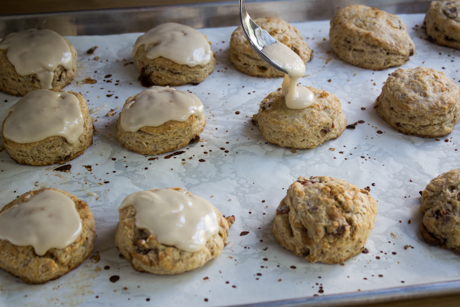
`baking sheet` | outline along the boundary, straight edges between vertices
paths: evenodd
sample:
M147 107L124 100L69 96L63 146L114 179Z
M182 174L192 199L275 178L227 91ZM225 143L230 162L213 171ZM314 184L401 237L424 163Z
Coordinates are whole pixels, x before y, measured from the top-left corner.
M64 89L79 92L87 99L89 108L106 106L93 115L98 134L94 136L94 144L81 156L70 162L70 172L55 171L58 166L35 167L19 165L9 158L5 150L0 153L0 183L1 207L28 190L44 187L56 187L73 194L87 202L95 216L98 235L93 255L78 268L63 277L43 285L28 285L4 272L0 271L0 306L65 306L156 305L188 305L205 306L246 304L298 299L293 304L316 304L314 297L338 294L354 294L385 289L391 294L422 285L454 281L453 291L460 289L459 277L460 265L458 254L425 244L420 234L419 194L433 177L458 166L458 127L448 136L436 139L427 139L400 134L379 118L373 106L386 78L395 68L379 71L366 70L343 63L332 51L328 37L329 21L294 23L315 53L315 57L307 66L307 72L299 83L332 92L339 97L349 124L359 122L354 130L347 129L338 139L329 141L314 149L304 150L281 148L266 142L250 120L264 97L281 86L282 79L264 79L249 77L237 71L228 60L228 42L234 28L200 29L212 41L217 60L215 71L198 86L181 86L176 89L194 92L204 103L207 123L199 142L176 151L186 151L177 155L146 156L130 152L122 147L115 138L116 122L123 103L130 96L144 90L137 79L138 72L132 62L131 49L139 33L108 36L70 36L66 38L76 47L78 54L78 71L75 80ZM236 221L230 231L228 243L221 256L199 269L175 276L159 276L135 271L127 260L121 258L114 244L114 234L118 216L117 208L128 194L145 189L181 187L210 201L225 215L235 215ZM271 224L277 207L288 187L299 176L325 175L341 178L362 188L369 187L371 195L379 201L377 221L366 245L369 253L356 256L342 265L311 264L278 245L271 233ZM424 15L400 15L417 47L416 54L400 68L430 67L441 71L458 83L458 51L428 42L421 28ZM4 120L8 110L19 98L0 93L0 120ZM344 296L336 295L330 302L345 304ZM93 55L86 54L87 49L98 46ZM111 282L111 276L119 276L119 281ZM424 295L420 290L413 295Z

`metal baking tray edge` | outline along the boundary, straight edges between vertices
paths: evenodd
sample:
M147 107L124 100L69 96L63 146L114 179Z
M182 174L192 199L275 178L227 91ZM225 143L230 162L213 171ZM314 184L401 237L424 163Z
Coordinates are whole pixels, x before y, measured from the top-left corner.
M105 35L141 32L165 22L179 22L197 28L210 28L234 26L239 23L237 1L202 3L185 5L157 6L136 8L82 11L0 16L0 38L10 33L30 28L44 28L51 29L63 35ZM353 4L363 4L376 7L394 14L408 14L423 13L427 11L431 0L389 0L384 2L376 0L325 0L321 1L309 0L290 0L268 1L247 1L246 7L253 17L272 16L281 18L291 22L300 22L331 19L339 8ZM318 297L307 297L276 301L242 305L237 306L330 306L361 305L427 297L460 293L460 281L450 281L411 286L392 288L354 293L348 293L322 296Z

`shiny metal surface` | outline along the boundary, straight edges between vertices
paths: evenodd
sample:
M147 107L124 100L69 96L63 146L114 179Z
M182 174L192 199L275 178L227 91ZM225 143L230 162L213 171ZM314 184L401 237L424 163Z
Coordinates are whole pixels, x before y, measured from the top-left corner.
M45 28L53 30L63 35L105 35L138 32L143 32L159 24L166 22L179 22L197 28L209 28L239 25L239 13L237 0L228 2L208 3L189 5L161 6L130 9L122 9L82 11L42 14L17 15L0 17L0 37L4 37L8 33L20 31L29 28ZM296 22L331 19L339 8L353 4L364 4L378 8L394 14L422 13L427 11L431 0L371 0L367 1L359 0L300 0L266 1L256 1L249 1L246 5L253 18L269 16L278 17L291 22Z

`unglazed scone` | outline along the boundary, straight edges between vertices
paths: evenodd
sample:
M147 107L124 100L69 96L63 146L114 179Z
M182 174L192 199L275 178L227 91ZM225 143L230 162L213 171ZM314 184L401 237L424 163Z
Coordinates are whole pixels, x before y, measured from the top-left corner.
M449 1L432 1L430 7L426 14L424 22L425 28L427 35L440 45L452 47L460 50L460 18L459 14L460 10L460 1L456 0L451 0Z
M258 77L283 77L285 74L275 69L263 60L256 54L247 41L241 26L232 33L230 42L229 55L231 61L238 70L248 75ZM313 51L303 39L300 31L285 21L281 19L273 17L259 18L254 20L259 26L265 30L278 41L290 48L302 59L305 64L313 59Z
M459 119L460 114L460 92L456 84L446 77L444 73L428 68L418 67L414 69L398 69L389 76L382 89L382 92L376 102L376 107L379 115L392 126L401 133L423 137L438 137L446 135L452 132Z
M304 257L310 262L321 262L329 264L341 263L362 252L375 222L377 211L377 203L369 194L367 190L360 189L344 180L325 176L318 176L309 178L299 177L289 188L286 196L282 201L277 209L272 229L274 235L279 244L290 250L296 255Z
M116 136L123 146L132 151L143 154L154 155L176 150L185 146L191 142L196 142L206 123L206 118L203 112L203 106L201 102L195 95L185 92L177 91L173 88L154 86L136 95L129 97L125 103L118 121Z
M173 23L164 23L152 29L137 39L132 53L136 67L140 72L139 80L141 81L142 85L148 87L153 85L172 86L177 86L187 84L191 84L196 85L202 82L214 69L216 61L213 51L211 49L211 43L205 35L194 29L184 25Z
M460 169L454 169L438 176L431 181L426 187L422 194L420 211L423 215L421 228L421 232L424 238L428 243L452 250L460 255Z
M68 41L53 31L46 29L42 30L30 29L25 31L8 34L0 43L0 91L13 95L19 96L23 96L32 91L38 89L61 89L72 81L76 74L76 69L77 53L73 45Z
M407 27L398 16L390 14L380 10L361 5L352 5L339 10L335 16L330 22L330 33L329 33L331 45L336 54L343 60L356 66L369 69L380 70L390 67L402 65L415 53L415 46L407 31Z
M2 135L5 148L12 159L21 164L34 165L48 165L66 162L80 156L92 144L93 136L93 126L84 97L78 93L72 92L44 90L40 89L31 92L18 101L10 110L9 114L4 121L2 127ZM75 117L63 117L70 116L70 111L75 112ZM67 131L73 134L67 136ZM68 105L68 109L63 108Z
M209 202L211 212L214 217L208 217L201 219L201 223L195 224L193 219L188 216L197 208L196 200L203 200L180 188L171 188L173 189L150 190L133 193L125 199L119 209L119 221L116 231L115 243L123 256L130 261L134 269L143 272L148 272L156 274L177 274L198 268L221 254L226 242L229 228L234 220L233 216L226 218L213 206ZM142 211L141 217L151 215L150 221L157 217L160 218L154 221L155 225L148 225L138 217L136 208ZM157 228L157 234L147 229L152 226ZM201 231L199 237L196 232L197 225ZM181 232L180 228L189 229L190 226L192 230ZM180 199L169 199L171 192L173 196ZM167 211L169 207L173 208L176 212ZM184 240L181 241L183 234L187 233ZM207 230L204 236L200 237L204 230ZM193 237L194 243L190 243ZM182 219L178 217L185 215Z
M38 284L43 283L57 278L65 274L79 266L92 252L96 235L94 218L86 202L79 199L73 195L57 189L47 188L28 192L4 206L0 212L0 216L12 210L17 206L23 206L40 194L49 190L57 192L67 196L74 205L79 218L81 219L81 232L72 243L62 248L50 248L42 255L38 255L36 249L32 245L18 246L2 238L4 225L0 226L0 264L0 268L15 276L20 277L25 283ZM37 231L32 233L35 237L39 237ZM59 232L63 229L56 229L52 232ZM33 211L26 214L34 214Z
M342 111L340 101L335 95L319 89L309 88L314 93L314 102L309 107L302 109L290 109L286 106L285 97L281 90L272 93L265 97L261 103L259 109L258 114L253 115L253 122L257 125L265 139L271 143L284 147L297 148L313 148L325 142L325 141L339 137L343 132L347 125L345 114Z

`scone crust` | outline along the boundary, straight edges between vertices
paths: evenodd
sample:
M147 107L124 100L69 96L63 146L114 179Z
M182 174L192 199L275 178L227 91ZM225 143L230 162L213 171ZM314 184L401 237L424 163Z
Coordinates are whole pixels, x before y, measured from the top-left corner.
M363 248L374 225L377 213L377 203L369 194L367 190L360 189L355 186L340 179L324 176L307 178L299 177L289 188L286 196L281 202L277 210L272 229L274 235L279 244L290 250L296 255L304 257L311 262L321 262L329 264L341 263L362 252Z
M281 91L273 92L263 99L260 105L258 113L253 116L253 122L257 125L265 139L271 143L284 147L297 148L302 149L309 148L313 148L323 143L328 140L336 138L342 134L346 127L347 123L345 115L342 111L339 99L334 95L322 90L313 88L308 88L315 94L315 101L310 107L303 109L291 109L287 108L284 97Z
M229 224L219 211L215 208L219 226L219 232L208 240L202 250L195 252L187 252L179 249L173 246L164 245L158 242L154 234L149 234L145 230L137 228L135 221L135 216L136 212L133 206L131 205L122 209L119 213L120 220L117 226L115 238L115 242L120 252L126 259L130 261L134 269L141 272L147 272L164 275L167 274L177 274L192 270L202 266L209 261L219 256L224 248L228 233L229 228ZM173 188L173 190L179 191L183 191L183 188ZM149 191L157 191L153 189ZM185 192L189 195L191 193Z
M64 191L52 188L44 188L39 190L27 192L5 206L0 211L2 212L13 206L22 204L30 197L47 190L55 190L67 196L73 200L76 209L82 221L82 231L80 237L73 243L62 249L52 248L47 251L45 255L39 257L32 246L17 246L5 240L0 240L0 268L30 284L40 284L57 278L65 274L79 266L93 251L94 242L96 237L94 217L86 202L79 199L75 196Z
M422 235L427 242L434 245L438 245L444 248L451 249L455 252L460 254L460 169L454 169L438 176L430 182L422 193L420 211L423 215L421 230Z
M137 153L149 155L155 155L176 150L187 145L192 141L198 140L200 134L203 130L206 124L206 118L204 114L199 116L191 115L186 121L182 122L171 120L157 127L143 127L139 130L135 132L132 132L124 130L121 125L120 115L117 126L116 136L120 143L126 148ZM135 99L136 95L134 95L129 97L125 104L128 104Z
M376 102L376 106L379 116L400 132L409 135L414 135L427 138L444 136L452 132L460 117L460 91L454 82L447 78L444 73L428 68L418 67L414 69L398 69L390 75L382 89L382 92Z
M248 75L258 77L283 77L285 74L275 69L259 57L250 46L240 25L232 34L230 42L229 54L230 60L238 70ZM305 64L313 59L313 51L303 39L299 30L291 25L287 22L281 19L273 17L265 17L263 18L258 18L254 20L257 24L277 40L290 48L297 54L298 54Z
M3 134L3 127L6 120L3 122L2 129L2 135L5 148L12 159L21 164L32 165L36 166L49 165L60 163L64 163L73 159L84 153L84 151L93 143L93 126L92 119L89 113L85 98L79 93L69 91L68 93L75 95L78 99L84 122L83 131L78 140L73 144L68 143L64 137L58 136L52 136L40 141L29 143L17 143L7 138ZM60 90L55 90L59 92Z
M24 76L20 76L16 71L14 65L7 59L7 49L0 49L0 91L17 96L23 96L32 91L41 88L39 79L36 74L32 74ZM61 64L55 69L52 84L52 89L59 90L69 84L75 77L77 69L76 65L77 59L77 53L75 48L69 41L64 38L65 41L69 47L72 55L72 68L69 70L65 69Z
M198 65L191 67L187 65L182 65L163 57L152 59L148 59L146 55L151 45L147 46L147 52L145 49L143 44L137 50L134 56L134 62L140 73L139 79L143 86L149 87L153 85L170 86L178 86L188 84L197 85L206 79L207 76L213 72L216 62L215 55L213 52L210 62L204 66ZM212 44L205 35L204 35L210 46Z
M390 67L402 65L415 53L415 45L408 34L406 25L401 20L398 16L390 14L380 10L362 5L351 5L340 10L330 22L330 33L329 33L331 45L335 53L343 60L356 66L368 69L381 70Z
M424 22L425 28L427 35L437 43L441 45L460 49L460 1L456 0L451 0L447 1L432 1L430 7L426 14Z

